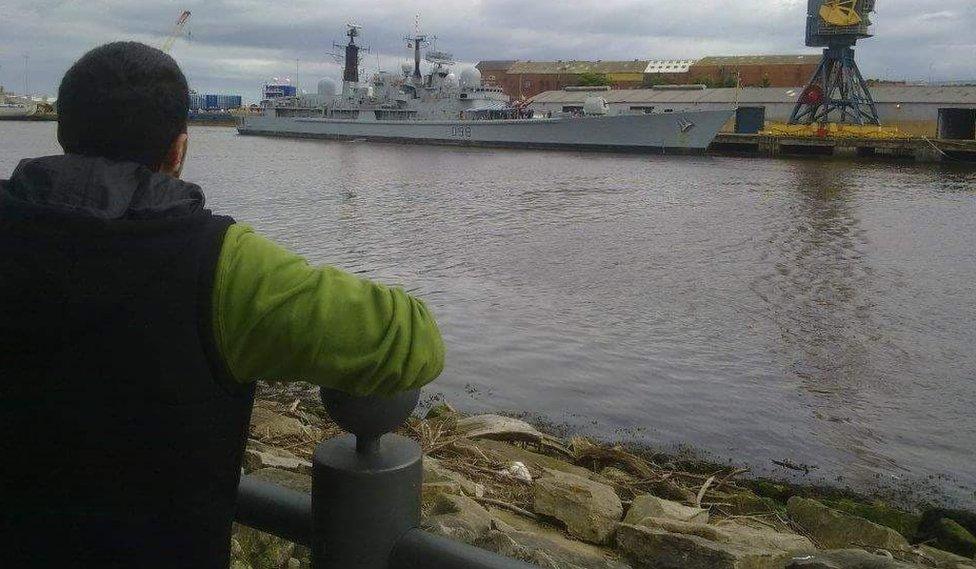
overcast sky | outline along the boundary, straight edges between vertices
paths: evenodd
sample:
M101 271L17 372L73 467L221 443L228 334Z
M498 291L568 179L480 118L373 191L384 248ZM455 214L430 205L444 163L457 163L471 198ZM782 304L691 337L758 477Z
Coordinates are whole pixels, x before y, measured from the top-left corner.
M806 0L460 0L452 2L418 2L410 0L152 0L0 0L0 84L13 91L23 91L25 55L29 55L30 90L53 95L64 71L85 50L111 40L132 39L158 46L164 41L182 9L192 10L187 36L178 40L171 53L183 67L193 88L201 92L234 92L256 100L262 83L274 77L299 77L301 87L312 90L319 76L337 76L339 67L329 56L333 40L341 43L346 21L364 26L362 43L373 48L365 61L368 72L379 66L392 70L410 54L402 38L413 30L415 14L420 14L422 30L439 38L437 45L465 63L488 59L643 59L694 58L709 55L810 53L803 43ZM858 58L866 77L924 80L976 79L976 0L878 0L874 31L877 37L859 43Z

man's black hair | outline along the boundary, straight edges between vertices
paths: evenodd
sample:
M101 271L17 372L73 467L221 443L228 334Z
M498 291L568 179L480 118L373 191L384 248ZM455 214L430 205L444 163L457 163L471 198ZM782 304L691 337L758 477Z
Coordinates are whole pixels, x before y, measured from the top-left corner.
M60 85L57 102L59 119L58 140L66 153L98 156L121 161L134 161L153 168L160 165L177 136L185 131L188 117L189 91L186 78L173 58L159 50L138 42L113 42L96 48L83 55L66 73Z

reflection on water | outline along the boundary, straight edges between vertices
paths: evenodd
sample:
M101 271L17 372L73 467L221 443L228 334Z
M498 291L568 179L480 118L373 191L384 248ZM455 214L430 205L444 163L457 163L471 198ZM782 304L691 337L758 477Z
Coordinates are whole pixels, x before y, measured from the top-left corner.
M897 463L883 452L874 450L884 439L867 424L853 417L869 409L871 393L884 388L871 380L879 377L870 354L884 338L875 318L871 292L874 276L866 250L870 247L869 235L861 226L850 173L845 170L825 170L818 162L801 162L794 165L795 179L776 216L782 220L767 228L780 234L772 236L765 259L769 268L754 279L750 287L765 303L768 317L778 326L779 334L772 348L781 357L804 394L804 403L810 410L814 439L838 452L851 452L859 458L850 474L861 483L869 483L874 471L897 469Z
M862 488L941 477L934 482L957 501L972 501L976 478L970 463L976 448L973 377L976 263L972 251L976 230L974 171L961 168L817 161L772 161L484 150L237 137L228 129L199 128L191 131L192 158L185 176L202 184L213 207L232 214L312 259L405 286L423 296L435 310L449 345L448 370L434 387L468 410L528 411L593 435L659 445L690 443L721 457L751 462L756 473L782 474L769 461L783 458L816 466L814 474ZM9 171L19 156L53 152L53 127L0 125L0 171Z

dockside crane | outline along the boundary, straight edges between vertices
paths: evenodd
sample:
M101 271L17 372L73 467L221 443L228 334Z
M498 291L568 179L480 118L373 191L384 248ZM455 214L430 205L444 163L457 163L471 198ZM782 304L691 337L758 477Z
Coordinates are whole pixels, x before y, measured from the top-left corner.
M854 47L858 40L871 37L869 14L875 10L875 0L808 0L806 46L825 48L820 66L799 97L791 117L790 124L810 125L831 123L861 125L880 125L876 105L855 61Z
M186 25L190 17L191 13L189 10L184 10L179 17L169 37L164 42L160 48L162 51L168 53L179 36L182 36Z

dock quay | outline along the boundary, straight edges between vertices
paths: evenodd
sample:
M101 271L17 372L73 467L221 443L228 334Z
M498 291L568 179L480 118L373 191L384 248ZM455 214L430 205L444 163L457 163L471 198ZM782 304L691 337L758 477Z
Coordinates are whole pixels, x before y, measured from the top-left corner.
M917 162L943 162L956 161L976 163L976 140L952 140L918 137L899 139L852 138L824 138L758 134L720 133L709 147L708 154L765 157L801 157L808 156L895 159L913 160Z
M569 88L541 93L532 99L530 109L542 113L558 113L581 109L587 97L599 97L607 101L608 113L615 114L708 110L736 108L736 117L726 125L710 147L710 153L754 156L853 156L904 159L932 162L976 159L976 86L876 86L871 90L882 127L895 127L904 137L878 139L867 136L799 136L785 132L763 133L772 125L789 123L802 87L703 88L691 85L680 88L609 89L601 91Z

